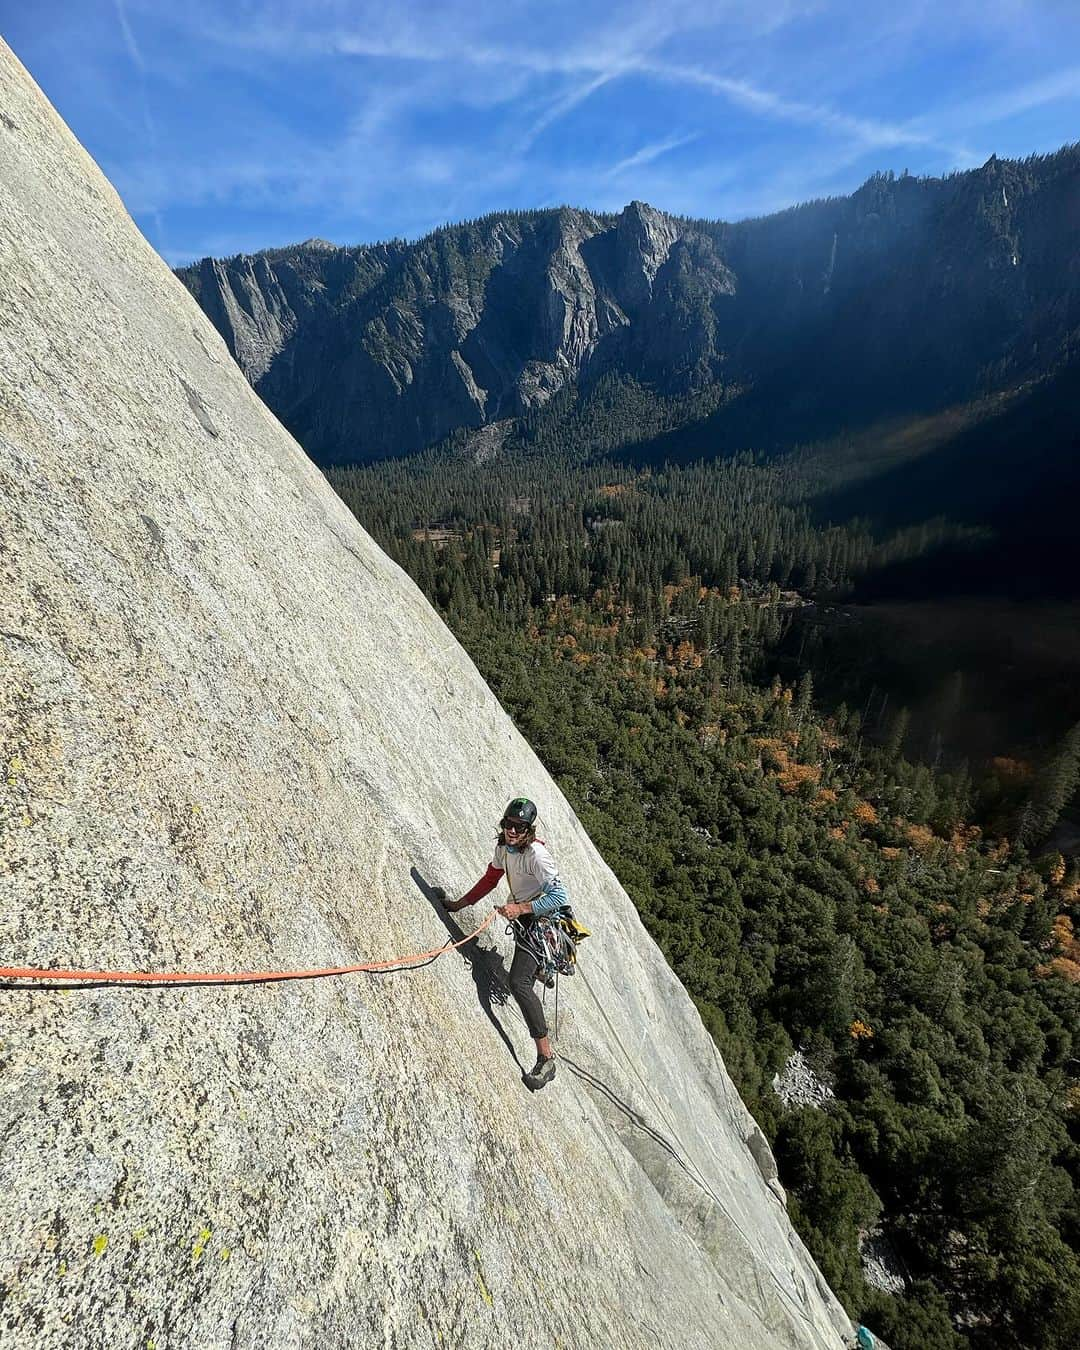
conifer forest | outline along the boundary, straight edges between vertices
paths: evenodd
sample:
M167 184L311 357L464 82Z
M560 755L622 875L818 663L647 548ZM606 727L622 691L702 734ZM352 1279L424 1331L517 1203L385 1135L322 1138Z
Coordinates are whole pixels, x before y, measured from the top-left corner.
M462 435L421 455L327 472L340 496L431 599L559 783L697 1006L743 1096L774 1146L794 1222L846 1307L899 1350L1080 1344L1080 1096L1077 1091L1080 875L1062 843L1080 771L1080 710L1066 652L1036 698L1021 674L977 650L964 670L960 610L948 612L949 577L987 548L987 530L955 514L913 524L878 514L826 517L820 484L844 485L844 450L836 441L776 455L692 453L660 459L655 445L685 415L630 381L604 380L579 404L556 399L493 458L479 463ZM993 557L1009 557L1015 591L999 604L999 645L1018 611L1031 612L1045 558L999 534ZM950 642L932 644L940 671L880 615L927 599L931 574ZM772 1083L798 1050L828 1095L827 1105L783 1105ZM867 1284L859 1244L883 1238L891 1252L895 1293ZM577 910L603 941L603 917L579 894Z

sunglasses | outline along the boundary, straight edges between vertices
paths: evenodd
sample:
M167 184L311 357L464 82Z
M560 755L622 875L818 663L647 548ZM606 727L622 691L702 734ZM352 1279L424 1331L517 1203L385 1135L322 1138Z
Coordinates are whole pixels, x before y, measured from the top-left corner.
M511 820L505 819L500 822L501 827L508 832L522 833L527 831L529 827L526 823L519 820Z

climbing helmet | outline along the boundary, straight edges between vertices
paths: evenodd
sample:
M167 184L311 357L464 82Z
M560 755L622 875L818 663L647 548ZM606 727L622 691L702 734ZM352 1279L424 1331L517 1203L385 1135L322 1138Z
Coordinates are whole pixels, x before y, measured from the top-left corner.
M517 827L528 829L534 827L537 817L537 808L532 801L524 797L517 797L510 802L506 808L500 823L503 829Z

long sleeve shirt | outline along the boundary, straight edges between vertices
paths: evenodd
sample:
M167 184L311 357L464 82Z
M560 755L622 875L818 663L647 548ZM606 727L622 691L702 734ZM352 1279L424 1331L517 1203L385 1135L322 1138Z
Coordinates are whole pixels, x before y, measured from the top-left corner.
M537 840L524 848L499 843L485 874L461 899L460 906L471 905L492 891L505 876L513 899L520 903L530 903L534 915L549 915L570 902L560 881L554 860L542 841Z

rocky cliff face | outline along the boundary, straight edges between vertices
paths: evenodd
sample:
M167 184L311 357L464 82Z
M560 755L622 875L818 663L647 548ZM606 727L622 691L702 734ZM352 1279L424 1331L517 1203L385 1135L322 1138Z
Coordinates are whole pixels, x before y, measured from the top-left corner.
M5 505L0 596L0 950L9 964L146 970L243 970L343 964L431 947L448 936L426 883L461 891L482 868L504 799L523 790L542 803L544 829L593 937L582 976L563 983L557 1083L533 1098L519 1081L532 1044L496 984L503 935L415 973L279 985L159 988L1 989L0 1342L6 1345L265 1347L416 1346L841 1347L850 1326L787 1221L766 1144L737 1097L700 1019L557 789L420 593L371 542L244 380L210 323L133 227L116 196L5 47L0 50L0 283L0 477ZM294 284L310 249L287 269L251 261L246 301L234 290L255 361L306 315ZM578 295L572 263L550 282L552 334L564 333ZM456 309L431 303L448 333L469 323L467 287ZM391 249L364 262L373 288L398 259ZM520 256L530 231L506 226L503 253ZM394 341L425 347L402 311Z
M308 245L220 262L210 259L178 273L227 341L234 356L265 400L321 463L365 459L417 450L460 428L475 428L530 412L594 369L625 368L677 390L719 378L724 364L714 310L734 293L734 280L706 237L677 227L671 217L634 202L616 219L568 209L500 216L440 231L415 245L332 250Z
M257 389L318 461L358 460L413 451L459 428L474 428L540 408L557 390L614 370L669 396L723 386L734 417L757 412L772 439L806 440L821 412L846 425L863 415L930 409L1051 372L1067 357L1080 325L1080 267L1072 238L1080 212L1080 154L1074 149L1020 163L991 159L982 169L940 180L876 175L854 194L735 225L674 218L636 201L615 217L567 209L495 216L440 231L416 244L335 250L321 242L220 262L209 259L181 273Z

